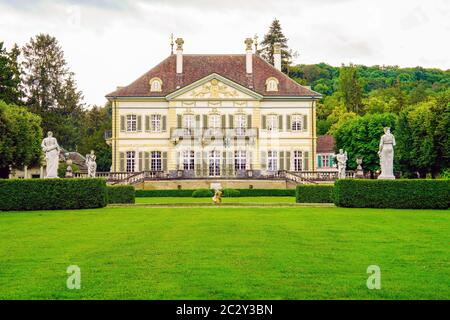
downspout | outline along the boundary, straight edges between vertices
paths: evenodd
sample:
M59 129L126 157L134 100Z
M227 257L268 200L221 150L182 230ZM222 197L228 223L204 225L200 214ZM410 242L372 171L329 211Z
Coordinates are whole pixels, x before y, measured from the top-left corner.
M315 171L315 157L316 159L315 150L315 134L316 136L314 124L315 122L315 111L314 113L315 100L313 100L311 106L311 120L312 138L312 171Z
M116 140L117 132L117 109L116 98L114 98L113 103L114 121L112 130L113 132L113 161L113 166L114 172L117 172L117 144Z

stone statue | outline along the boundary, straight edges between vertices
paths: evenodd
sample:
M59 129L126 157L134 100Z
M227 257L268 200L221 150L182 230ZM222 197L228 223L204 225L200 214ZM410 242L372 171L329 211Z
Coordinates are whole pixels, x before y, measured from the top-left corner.
M96 162L96 156L94 150L91 150L90 154L87 154L86 157L86 164L88 171L88 177L93 178L95 178L96 174L97 165Z
M395 179L393 172L394 147L396 145L395 138L390 132L390 128L386 127L384 130L384 134L381 138L380 141L378 154L380 158L381 173L378 177L378 179Z
M347 152L344 153L343 149L340 149L339 152L340 153L336 155L336 158L338 166L338 178L341 179L345 179L346 177L346 163L348 159Z
M215 205L216 204L220 204L222 200L222 191L220 189L216 189L214 195L212 199Z
M364 172L362 166L363 159L360 157L359 156L356 160L357 168L356 167L355 177L358 178L364 178Z
M43 139L41 146L45 154L46 166L46 178L58 178L58 174L59 158L60 148L58 144L57 139L53 137L53 134L50 130L47 135L47 138Z

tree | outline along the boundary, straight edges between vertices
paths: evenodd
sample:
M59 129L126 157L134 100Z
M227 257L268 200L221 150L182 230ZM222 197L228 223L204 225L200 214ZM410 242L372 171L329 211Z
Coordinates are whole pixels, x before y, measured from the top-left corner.
M362 114L362 86L358 77L356 67L351 64L348 66L343 65L340 70L339 81L339 92L342 98L342 100L348 112L353 112L358 114Z
M0 99L8 103L12 103L16 104L19 103L21 95L20 86L21 79L20 78L20 70L17 62L17 58L20 53L20 51L16 45L12 48L11 52L7 52L7 51L3 46L3 42L0 42Z
M90 110L86 112L84 119L84 128L85 128L78 150L83 155L87 154L93 149L96 153L97 159L96 159L98 171L108 171L110 170L112 158L111 147L106 144L104 137L104 132L107 130L111 130L111 125L112 121L111 119L112 111L111 104L109 101L105 107L101 107L93 106Z
M283 33L279 20L275 19L272 23L267 34L265 35L263 40L260 44L261 48L258 52L264 60L268 62L273 65L274 63L274 59L273 55L275 43L280 43L281 47L282 69L283 72L288 73L289 66L292 62L291 60L293 55L292 50L289 50L287 43L288 40Z
M437 158L437 151L435 147L434 136L434 115L432 109L436 101L427 101L408 108L400 113L398 121L397 136L398 145L397 150L402 171L409 173L419 172L420 177L426 177L427 173L431 173L436 162Z
M62 146L66 149L75 149L81 137L80 133L82 125L83 112L82 93L77 90L73 72L69 71L67 64L64 58L64 53L56 39L46 34L39 34L23 47L23 52L24 60L22 64L24 75L24 83L26 98L26 104L32 112L36 113L42 117L42 126L44 131L53 131Z
M13 168L21 168L26 165L31 165L39 163L41 154L42 129L40 128L41 121L40 117L27 111L26 108L8 104L0 99L0 178L8 178L9 172L9 165Z
M351 119L347 121L335 131L334 136L336 140L336 145L338 149L343 149L348 152L349 161L347 166L351 169L355 169L356 165L355 161L357 157L363 157L363 168L372 172L374 172L380 169L378 152L380 136L382 136L384 127L390 127L394 134L396 134L395 128L397 118L395 114L389 113L382 114L369 114Z
M435 138L435 146L437 154L437 160L435 164L434 171L442 171L450 169L450 100L450 88L448 90L442 93L437 96L436 103L435 107L432 107L432 111L434 116L434 122L435 130L434 134Z

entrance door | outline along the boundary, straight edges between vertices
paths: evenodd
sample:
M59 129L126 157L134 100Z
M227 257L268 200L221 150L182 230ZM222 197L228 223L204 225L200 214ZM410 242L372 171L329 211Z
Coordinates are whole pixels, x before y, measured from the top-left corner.
M210 151L209 156L209 176L215 177L220 176L220 152L215 150L214 151Z

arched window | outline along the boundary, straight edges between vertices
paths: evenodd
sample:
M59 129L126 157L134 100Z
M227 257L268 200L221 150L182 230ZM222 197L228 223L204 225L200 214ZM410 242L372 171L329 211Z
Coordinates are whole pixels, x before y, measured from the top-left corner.
M266 80L266 91L278 91L278 87L279 83L278 79L275 78L275 77L271 77Z
M149 83L150 83L150 91L153 92L161 92L162 90L162 80L160 78L154 77L156 78L152 78Z

